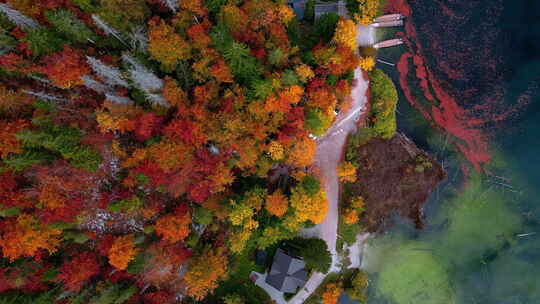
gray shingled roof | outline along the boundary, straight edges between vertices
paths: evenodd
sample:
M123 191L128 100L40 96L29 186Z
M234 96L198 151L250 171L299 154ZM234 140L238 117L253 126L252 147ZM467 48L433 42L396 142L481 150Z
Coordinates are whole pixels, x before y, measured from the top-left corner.
M320 18L323 14L330 13L335 13L341 16L347 17L348 16L346 7L345 2L341 1L338 2L320 3L315 4L314 10L315 12L315 19L316 19Z
M266 278L266 282L278 290L287 293L292 293L296 292L297 288L302 286L307 282L308 274L305 268L305 263L300 259L291 257L285 253L282 249L278 249L275 254L273 263L270 271Z

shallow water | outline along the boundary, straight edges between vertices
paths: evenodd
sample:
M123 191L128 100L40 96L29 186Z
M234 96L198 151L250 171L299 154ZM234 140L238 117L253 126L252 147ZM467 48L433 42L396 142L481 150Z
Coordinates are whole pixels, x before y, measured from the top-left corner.
M392 230L370 242L367 270L371 273L370 303L423 304L451 303L500 304L540 303L540 198L538 194L540 187L540 113L539 85L540 81L540 3L536 1L514 0L451 0L431 1L409 0L412 16L409 21L416 32L416 40L404 47L380 51L380 58L397 63L405 51L422 58L416 62L409 58L409 73L404 77L394 67L380 66L402 87L398 109L398 124L400 130L413 138L420 146L436 155L449 172L449 178L432 195L425 209L426 228L416 232L406 220L400 219ZM431 111L436 107L443 108L444 119L434 119L433 115L421 115L418 109ZM418 75L418 66L427 70L424 85ZM471 161L483 165L481 173L474 171ZM489 155L491 162L483 164L481 155ZM390 32L378 36L396 35ZM404 94L409 89L409 100ZM454 105L449 107L450 98Z

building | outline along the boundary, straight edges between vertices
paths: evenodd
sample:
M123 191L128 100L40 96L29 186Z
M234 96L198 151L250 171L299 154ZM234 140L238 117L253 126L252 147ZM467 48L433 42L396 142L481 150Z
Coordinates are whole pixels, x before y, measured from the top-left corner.
M299 287L304 286L308 278L308 273L305 269L305 264L303 260L291 256L285 253L282 249L278 249L275 254L272 266L266 278L266 283L278 290L285 293L295 293Z
M288 0L288 5L294 10L296 17L298 20L302 20L304 17L305 8L306 4L306 0Z
M315 9L315 19L319 19L321 15L328 13L335 13L341 16L346 17L348 16L346 5L344 1L342 0L341 0L337 2L329 2L319 3L315 4L314 11Z

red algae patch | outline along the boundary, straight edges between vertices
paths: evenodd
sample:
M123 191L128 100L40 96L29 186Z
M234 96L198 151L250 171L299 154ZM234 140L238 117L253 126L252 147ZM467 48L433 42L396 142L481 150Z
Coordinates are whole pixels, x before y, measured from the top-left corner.
M476 170L481 170L481 166L490 160L487 138L480 128L486 122L481 119L475 117L474 113L460 106L454 97L442 87L425 62L421 45L419 41L413 21L411 8L405 0L389 0L385 9L386 13L402 13L407 19L405 26L405 40L410 52L403 53L396 66L400 76L400 85L406 98L423 116L454 137L458 148L471 163ZM410 84L411 78L415 78L427 101L428 105L423 104L413 96ZM446 72L453 78L459 78L461 75L459 71L446 65Z

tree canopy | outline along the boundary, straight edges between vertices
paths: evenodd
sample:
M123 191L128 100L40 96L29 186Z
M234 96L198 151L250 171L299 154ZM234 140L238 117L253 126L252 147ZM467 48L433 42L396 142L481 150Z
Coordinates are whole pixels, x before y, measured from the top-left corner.
M60 296L65 303L173 303L179 293L197 302L213 296L234 303L253 301L239 291L240 297L217 288L240 271L234 261L250 255L256 248L271 248L284 239L294 237L303 227L323 222L329 206L314 163L316 144L311 135L323 135L334 121L336 108L345 107L353 85L351 77L360 60L354 49L354 25L332 13L306 27L300 26L289 6L282 1L260 0L233 1L217 0L61 0L41 1L7 0L0 4L0 154L0 248L4 259L0 267L0 292L33 292L36 303ZM326 273L331 259L323 241L314 240L311 249L301 252L310 268Z

